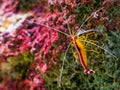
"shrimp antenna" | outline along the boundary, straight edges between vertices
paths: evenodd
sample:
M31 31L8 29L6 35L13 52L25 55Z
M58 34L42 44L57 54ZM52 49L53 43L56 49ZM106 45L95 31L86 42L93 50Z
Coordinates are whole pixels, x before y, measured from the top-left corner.
M62 81L62 73L64 68L66 56L71 44L71 42L70 42L65 52L62 64L62 67L60 72L59 83L60 81L59 85L59 87Z
M33 23L44 27L49 28L55 31L59 31L58 32L67 36L69 36L69 34L65 33L64 32L54 28L47 25L34 22L32 22ZM30 20L25 20L27 21L31 23L31 22Z
M105 8L103 7L94 12L87 18L86 17L86 21L85 19L82 24L80 26L76 33L76 36L78 32L79 33L80 32L83 25L95 14L101 10Z
M89 43L103 50L114 57L118 60L118 56L117 58L115 55L104 48L92 42L84 40L80 40L80 41Z

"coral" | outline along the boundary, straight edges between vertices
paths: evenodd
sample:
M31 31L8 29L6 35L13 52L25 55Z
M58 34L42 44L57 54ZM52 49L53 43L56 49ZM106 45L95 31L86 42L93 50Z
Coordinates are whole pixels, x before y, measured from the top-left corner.
M118 51L114 48L117 47L118 49L119 45L112 44L118 42L119 44L119 40L115 42L109 39L110 38L115 37L113 38L120 37L110 30L117 30L119 26L118 15L116 14L114 15L109 13L115 13L108 8L114 7L113 9L117 11L117 7L113 6L118 1L106 0L56 0L23 0L2 0L0 10L0 53L0 79L3 78L0 85L0 89L11 90L21 89L24 90L36 90L59 89L79 89L77 88L84 89L102 89L102 87L98 88L99 86L94 82L98 82L100 86L105 86L103 83L104 80L108 86L109 85L106 77L112 81L109 82L113 82L112 86L117 85L118 80L116 78L112 73L109 74L109 70L106 68L111 68L108 64L104 64L108 59L113 61L108 62L112 64L116 58L115 54L116 56ZM82 69L78 62L74 59L80 59L80 50L85 59L85 64L87 67L87 57L83 54L87 54L89 59L88 63L96 70L97 74L92 75L88 76L83 74ZM78 46L76 50L75 47L68 47L71 46L75 46L69 42L73 41L72 40L72 36L78 37L77 34L86 36L78 41L74 40L77 42L76 46ZM97 32L89 35L90 34L83 33L91 30L91 32L94 28ZM119 74L115 68L111 72ZM74 55L72 54L76 54L77 50L79 50L79 56ZM97 78L97 75L102 76L103 82L100 78ZM114 54L110 54L112 53L108 52L115 49ZM110 24L115 22L117 26L113 26ZM89 53L89 49L93 49L91 53ZM99 42L98 45L96 43L92 43L96 41ZM112 16L117 16L114 20ZM109 28L109 32L105 31ZM110 89L113 87L106 87ZM93 52L99 52L96 54ZM116 68L118 63L117 65L115 60ZM82 82L85 81L85 84ZM99 47L97 48L93 46ZM115 88L119 88L118 86ZM100 47L103 46L104 48ZM105 52L101 51L104 50ZM101 67L104 66L105 68ZM93 71L89 72L92 73ZM72 34L75 33L75 35Z

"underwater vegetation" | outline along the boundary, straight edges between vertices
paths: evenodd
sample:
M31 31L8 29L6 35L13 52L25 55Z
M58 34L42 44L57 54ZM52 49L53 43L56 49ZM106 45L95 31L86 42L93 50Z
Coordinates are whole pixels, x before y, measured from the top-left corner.
M0 90L62 90L120 90L120 43L120 7L119 9L120 4L119 0L8 0L1 0L0 3L1 7L0 8Z

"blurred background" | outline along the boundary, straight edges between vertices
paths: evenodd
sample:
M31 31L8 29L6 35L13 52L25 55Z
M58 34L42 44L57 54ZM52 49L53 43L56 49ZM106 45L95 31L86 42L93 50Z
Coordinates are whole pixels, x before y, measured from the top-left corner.
M55 0L0 0L0 57L0 90L57 90L112 90L120 90L120 4L119 0L73 0L72 4L67 0L58 0L63 3L55 3ZM87 41L93 40L98 46L98 47L89 43L86 43L86 48L88 60L88 67L92 68L96 72L91 75L85 75L83 71L84 71L81 65L77 59L79 58L74 54L76 53L74 47L70 47L66 56L64 67L62 74L62 80L61 85L59 81L60 71L61 70L65 51L68 46L68 41L64 45L65 40L70 40L66 36L61 34L58 31L58 39L53 43L48 55L44 59L48 65L47 69L43 75L38 69L34 68L33 70L35 59L35 54L31 54L30 49L18 54L11 56L6 56L9 51L5 46L9 40L14 40L6 36L6 31L13 32L16 36L21 33L15 33L19 26L21 28L25 27L26 30L28 30L28 25L30 29L31 27L35 27L39 26L27 23L23 25L26 19L30 20L34 19L40 23L39 18L47 19L49 15L58 15L58 13L62 13L60 4L63 8L65 7L68 18L71 14L75 16L75 22L69 24L71 29L75 26L73 25L79 26L85 21L82 28L86 30L93 28L98 30L94 33L87 36ZM93 17L86 21L85 22L86 18L90 16L92 13L100 8L104 8L97 13L98 16L97 19ZM55 57L51 54L52 50L56 50L60 45L64 50L59 50ZM63 25L56 23L58 21L56 20L51 21L50 23L55 23L54 28L56 28ZM12 53L19 52L15 49L20 42L16 41ZM32 82L37 77L32 72L39 74L38 83L37 85L36 82ZM52 56L55 60L55 62L49 63ZM61 19L62 24L64 21L64 19ZM67 29L64 33L68 33ZM101 49L100 47L104 48L105 50ZM50 63L50 69L48 67ZM22 85L26 83L26 86ZM47 23L43 20L42 22ZM18 24L13 24L18 22ZM13 27L16 25L18 27ZM57 18L61 18L61 16Z

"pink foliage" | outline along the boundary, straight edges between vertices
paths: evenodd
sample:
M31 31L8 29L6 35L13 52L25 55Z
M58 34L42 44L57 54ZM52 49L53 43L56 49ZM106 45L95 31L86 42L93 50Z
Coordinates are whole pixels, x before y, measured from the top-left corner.
M15 12L16 6L18 3L18 1L8 0L2 0L2 3L0 9L0 15L10 16L14 13L12 12Z
M46 89L43 84L44 84L44 82L43 78L39 77L41 76L36 75L32 78L34 79L30 79L30 78L23 81L19 83L19 89L28 90L36 90L34 89L41 90L46 90Z
M65 41L59 45L53 51L53 44L57 42L59 40L61 40L61 38L59 38L58 31L68 32L68 27L67 23L69 23L70 27L70 28L74 29L75 26L76 28L74 17L75 19L75 15L73 14L71 14L71 12L77 5L75 1L77 0L48 0L48 3L53 4L54 7L54 11L45 12L45 15L42 15L42 9L37 15L36 12L40 10L37 8L35 9L34 7L31 17L26 18L22 24L22 25L17 28L15 32L14 32L12 36L10 33L5 33L1 35L2 37L1 41L0 39L1 44L0 48L3 48L2 52L0 52L0 53L4 55L5 58L12 56L16 56L24 52L29 51L30 51L31 54L35 56L34 59L34 60L31 66L28 70L32 70L26 79L19 84L19 89L23 88L23 86L25 86L24 88L28 88L25 90L33 90L36 88L40 88L40 90L45 90L44 86L43 88L44 81L43 78L35 71L36 67L37 69L41 75L45 73L49 69L51 62L54 62L56 64L54 60L57 55L57 53L63 50L64 52L65 48L65 44L67 43L67 40L63 40ZM2 10L3 14L6 13L14 13L15 7L16 6L18 2L15 2L15 5L11 4L11 1L9 1L4 3L1 10ZM61 12L57 7L61 5L61 4L65 3L66 5L60 8L63 10ZM75 25L74 26L74 27L71 26ZM47 59L47 61L44 60ZM8 7L10 8L5 8ZM9 4L10 2L10 6ZM32 77L31 75L32 73Z

